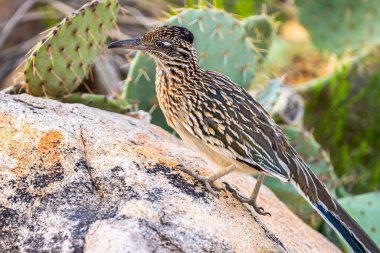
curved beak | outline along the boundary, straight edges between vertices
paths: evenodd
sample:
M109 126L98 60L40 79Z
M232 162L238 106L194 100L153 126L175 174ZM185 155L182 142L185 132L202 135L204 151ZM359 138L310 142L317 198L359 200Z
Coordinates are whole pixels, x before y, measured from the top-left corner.
M122 40L113 42L108 45L109 50L110 49L115 48L121 48L137 50L144 50L148 48L142 43L142 42L140 38L132 38L134 39Z

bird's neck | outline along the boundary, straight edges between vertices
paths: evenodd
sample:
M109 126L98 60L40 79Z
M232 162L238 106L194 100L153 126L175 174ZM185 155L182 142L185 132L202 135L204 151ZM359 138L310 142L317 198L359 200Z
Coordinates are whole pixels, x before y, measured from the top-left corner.
M157 62L157 70L162 71L170 78L179 79L175 82L177 83L183 81L188 77L193 75L198 72L202 70L195 59L184 60L180 59L182 60L169 61L171 60ZM175 78L178 76L180 78Z
M188 97L193 91L193 87L194 81L199 77L202 70L196 62L166 62L164 63L157 63L156 76L156 91L159 104L170 126L175 128L177 120L183 112L184 110L183 106L186 106Z
M186 85L188 81L197 76L202 72L202 70L195 59L190 59L186 61L185 60L165 61L157 61L157 76L156 83L162 88L171 89L180 88L185 85Z

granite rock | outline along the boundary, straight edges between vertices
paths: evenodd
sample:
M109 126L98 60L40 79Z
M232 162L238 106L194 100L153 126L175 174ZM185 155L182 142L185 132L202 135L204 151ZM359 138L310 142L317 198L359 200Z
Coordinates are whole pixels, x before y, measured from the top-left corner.
M202 184L175 168L178 163L206 175L216 170L216 166L204 160L195 152L189 149L178 139L163 130L144 121L80 105L63 104L52 100L31 97L27 95L13 96L0 94L0 252L200 252L341 252L334 245L299 219L266 187L262 187L258 201L272 216L261 216L236 200L227 192L222 192L218 198L207 192ZM233 173L222 179L239 188L243 194L248 194L254 184L254 178L238 173Z

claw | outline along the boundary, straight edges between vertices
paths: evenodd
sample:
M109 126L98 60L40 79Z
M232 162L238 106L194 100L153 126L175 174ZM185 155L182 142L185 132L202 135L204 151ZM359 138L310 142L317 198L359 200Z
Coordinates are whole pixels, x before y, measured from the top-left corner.
M199 180L202 181L205 185L206 189L213 195L217 197L219 197L219 193L218 189L220 188L216 189L213 186L215 185L211 183L210 185L210 183L207 179L206 177L204 180Z
M211 187L217 192L225 191L225 188L217 186L215 183L215 181L213 182L211 182Z
M186 168L182 165L180 164L175 166L176 168L182 171L201 182L204 184L206 189L213 195L217 197L219 197L219 192L224 189L220 187L219 187L215 185L215 180L210 180L210 178L208 177L201 176L200 174L195 172L192 170Z
M241 202L244 203L246 203L252 207L258 214L266 216L267 215L271 216L272 215L268 212L265 212L264 208L261 207L257 205L256 200L257 199L253 199L247 198L243 196L233 187L229 184L225 182L223 182L227 190L230 191L233 196Z
M269 215L270 216L272 215L268 212L265 212L264 208L261 207L257 205L256 201L251 201L249 202L245 202L247 203L254 208L255 211L259 214L265 216Z

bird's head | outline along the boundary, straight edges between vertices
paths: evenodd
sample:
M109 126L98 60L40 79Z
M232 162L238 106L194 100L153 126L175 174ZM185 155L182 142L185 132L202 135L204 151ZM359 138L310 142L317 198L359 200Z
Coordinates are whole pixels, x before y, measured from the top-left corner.
M188 62L191 60L195 60L195 50L193 43L194 38L192 33L186 28L179 26L161 26L147 32L143 36L131 39L118 41L112 43L108 45L108 48L122 48L136 50L141 50L146 52L158 62L162 63L174 61Z

